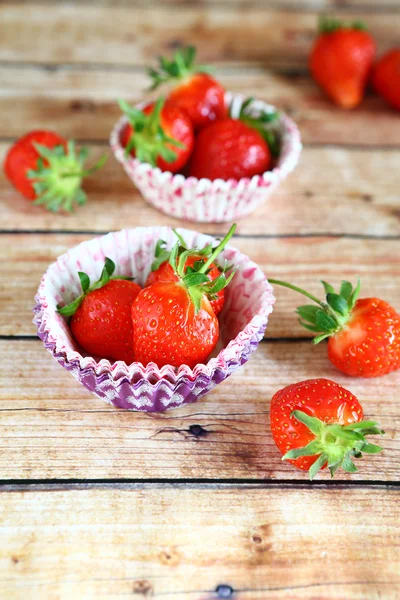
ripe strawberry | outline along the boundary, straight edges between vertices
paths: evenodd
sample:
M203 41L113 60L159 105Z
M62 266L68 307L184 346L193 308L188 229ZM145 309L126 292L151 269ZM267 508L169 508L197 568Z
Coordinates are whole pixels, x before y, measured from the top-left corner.
M338 468L342 467L346 471L352 473L358 470L351 459L361 457L363 453L374 454L380 452L382 448L366 441L365 436L369 434L384 434L377 423L370 421L363 421L363 410L357 398L350 392L335 382L325 379L311 379L287 386L276 393L271 400L270 422L273 438L279 450L283 455L283 460L288 460L299 469L309 471L310 479L313 479L320 469L328 467L333 477Z
M294 290L308 297L318 305L301 306L297 309L300 319L300 324L310 331L318 333L312 342L317 343L328 337L328 357L337 368L346 374L351 376L372 377L383 375L400 368L400 315L386 302L377 298L358 299L360 288L360 281L354 290L349 282L342 282L339 295L335 293L333 287L322 281L326 294L326 302L322 302L307 292L291 284L269 278L270 283L274 283Z
M361 102L375 55L376 49L375 43L371 35L365 30L365 26L359 22L348 25L334 19L323 18L320 22L319 33L311 52L309 64L312 75L315 80L335 103L344 108L353 108Z
M151 271L148 276L145 285L146 288L157 281L178 281L179 277L169 262L171 251L166 250L166 242L160 239L156 245L155 254L155 259L152 264ZM184 273L191 272L197 268L201 268L213 249L211 244L200 251L193 249L188 249L185 242L178 232L174 230L174 232L178 238L179 242L178 257L185 251L194 252L188 254L184 267ZM216 316L220 313L224 305L225 289L223 288L210 299L210 303ZM218 278L223 270L227 271L213 263L209 267L207 275L211 281Z
M105 154L90 170L84 170L83 166L88 154L87 148L83 148L76 154L74 141L68 142L55 132L38 130L29 132L17 140L9 150L5 158L4 167L5 174L17 190L29 200L34 200L36 204L44 205L49 211L65 210L69 212L73 210L74 203L81 205L86 202L86 195L81 188L82 179L100 168L106 161Z
M372 80L376 91L391 105L400 111L400 48L396 48L386 53L377 63L374 68Z
M210 281L207 270L232 236L236 226L232 226L228 234L199 269L185 274L185 266L188 255L187 250L178 257L179 243L176 244L170 255L170 264L178 276L178 281L158 281L143 289L136 298L132 306L133 335L135 359L145 365L152 361L160 367L167 365L178 367L185 364L192 368L197 364L205 361L216 345L219 335L219 324L208 298L229 284L234 272L227 279L223 272L216 280Z
M209 67L194 64L196 52L194 47L190 46L176 51L173 59L169 61L163 57L159 57L159 70L149 68L148 73L153 81L151 88L153 90L166 82L178 80L178 85L170 92L165 105L177 107L188 114L196 131L210 123L226 116L226 110L224 97L226 92L221 84L208 74Z
M132 303L141 290L139 285L131 281L129 277L117 276L112 277L116 265L110 259L106 257L105 265L99 280L91 286L89 278L86 273L78 272L83 293L67 306L57 308L60 314L71 318L70 327L75 339L88 354L105 358L125 361L128 365L134 361L132 338L133 333L132 329L131 310Z
M130 107L125 101L119 100L120 109L128 116L130 122L123 131L121 137L121 143L126 149L126 153L136 157L142 162L147 162L154 167L158 166L161 170L175 173L185 166L192 152L194 141L193 127L188 116L177 108L164 106L164 101L161 97L156 104L150 104L142 111L134 107Z

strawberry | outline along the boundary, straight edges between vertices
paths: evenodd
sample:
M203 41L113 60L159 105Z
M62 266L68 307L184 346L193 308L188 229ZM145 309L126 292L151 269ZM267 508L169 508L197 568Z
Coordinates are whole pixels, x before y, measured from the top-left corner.
M319 34L313 46L309 60L309 64L312 75L315 80L325 91L334 102L343 108L351 109L358 105L363 98L365 89L376 51L375 43L371 35L366 31L363 23L357 22L348 25L334 19L322 18L320 22Z
M288 460L299 469L309 471L310 479L313 479L320 469L329 468L332 477L340 467L350 473L357 471L352 459L361 457L362 453L373 454L380 452L382 448L366 441L365 436L369 434L384 434L377 423L363 420L363 409L356 397L350 392L333 381L325 379L311 379L287 386L276 393L271 400L270 421L273 438L279 450L283 455L282 460Z
M205 128L199 133L195 146L190 164L189 175L197 178L220 179L226 180L233 179L249 178L263 173L272 167L272 156L279 155L279 141L277 135L269 124L277 119L277 112L270 113L265 110L256 116L252 116L248 110L253 100L249 98L243 104L238 119L229 118L214 123Z
M318 333L312 342L317 343L328 337L328 358L341 371L350 376L373 377L380 376L400 368L400 315L386 302L377 298L358 299L360 291L360 281L354 290L350 282L343 281L338 295L333 288L327 282L322 282L326 293L326 302L322 302L312 295L294 285L270 278L269 283L274 283L294 290L310 298L316 305L301 306L296 310L300 317L300 324L310 331Z
M209 67L194 64L195 60L196 50L192 45L178 50L171 61L163 57L159 57L159 70L151 68L147 70L152 80L151 90L155 89L165 82L178 80L178 84L170 93L167 99L167 107L174 106L186 112L189 116L195 129L198 130L210 123L226 116L225 98L225 90L221 84L208 74Z
M166 249L166 242L160 239L156 245L155 254L155 259L151 267L151 271L146 280L145 288L157 281L177 281L180 279L169 262L171 252ZM199 252L198 250L188 249L185 242L178 232L174 230L174 232L178 238L179 242L178 256L185 251L189 251L184 267L185 274L188 269L193 269L202 267L207 258L211 253L213 249L211 244L207 246ZM224 305L225 289L223 288L209 301L216 316L220 313ZM219 277L223 269L212 262L209 268L207 274L212 281Z
M390 105L399 110L400 110L400 48L396 48L386 53L377 63L374 69L372 78L373 84L376 90Z
M164 171L177 172L187 163L193 149L194 139L193 127L189 118L185 113L174 107L168 107L164 105L164 99L160 98L156 103L146 106L143 111L129 105L124 101L120 99L119 104L122 110L127 116L130 122L123 131L121 137L121 143L132 156L136 156L139 161L150 163L153 167L157 166Z
M6 156L4 164L4 170L7 177L18 191L28 199L46 207L49 211L65 210L69 212L73 210L74 204L81 205L86 202L86 194L81 188L82 179L100 168L106 161L105 154L95 165L86 171L83 167L88 154L87 148L83 148L76 154L74 141L67 141L62 137L51 131L38 130L29 132L17 140L9 150Z
M116 264L107 257L99 280L91 286L88 274L78 272L83 293L71 303L63 307L58 307L58 313L70 318L70 328L77 342L88 354L105 358L125 361L128 365L134 361L132 338L131 306L141 289L139 285L131 281L129 277L113 276Z
M139 293L132 306L133 335L135 359L145 365L152 361L160 368L167 364L176 367L184 365L194 368L196 364L204 362L215 347L219 336L219 324L208 298L228 285L233 276L234 272L227 278L224 272L212 282L207 274L208 269L234 233L235 226L232 226L228 234L211 254L206 262L196 270L185 273L185 266L189 252L185 250L178 258L179 242L174 247L170 256L169 263L178 277L177 281L157 281Z

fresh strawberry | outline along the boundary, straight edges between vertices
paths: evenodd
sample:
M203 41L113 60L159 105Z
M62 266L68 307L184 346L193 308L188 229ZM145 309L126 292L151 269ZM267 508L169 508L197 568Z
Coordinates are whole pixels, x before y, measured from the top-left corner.
M362 453L373 454L380 452L382 448L366 441L365 436L371 434L384 434L377 423L370 421L363 421L363 409L356 397L350 392L335 382L325 379L311 379L287 386L276 393L271 400L270 420L272 435L279 450L283 455L283 460L288 460L299 469L309 471L310 479L313 479L320 469L329 468L332 478L339 467L350 473L357 471L352 459L361 457Z
M192 152L194 141L193 127L189 118L185 113L174 107L168 107L164 105L164 99L160 98L156 104L150 104L142 110L130 106L123 100L119 101L120 108L127 116L130 122L123 131L121 137L121 144L126 148L126 152L136 157L142 162L147 162L154 167L158 166L161 170L175 173L185 166Z
M363 98L365 89L376 51L375 43L371 35L366 31L363 23L357 22L348 25L334 19L323 18L320 22L319 33L311 52L309 63L312 75L315 80L335 103L344 108L351 109L358 105Z
M100 168L106 162L106 156L102 157L95 166L87 170L84 169L84 163L88 154L87 148L83 148L76 152L73 140L68 142L62 137L51 131L38 130L29 132L17 140L9 150L6 156L4 164L4 170L7 177L18 191L29 200L34 200L36 204L42 205L51 211L62 209L69 212L73 210L74 204L81 205L86 202L86 193L81 189L82 179Z
M349 376L374 377L383 375L400 368L400 315L386 302L377 298L358 299L360 288L360 281L354 290L350 282L343 281L338 295L327 282L322 282L326 293L326 302L322 302L314 296L292 284L269 278L270 283L290 288L310 298L316 305L301 306L296 310L300 317L300 324L309 330L318 334L313 340L315 344L328 337L328 357L337 368Z
M155 258L152 265L150 274L149 274L144 287L147 287L157 281L178 281L179 277L169 262L171 251L166 250L166 242L160 239L156 245L155 254ZM192 249L188 249L186 244L182 237L175 229L174 232L178 238L179 244L178 257L185 251L189 251L184 267L185 274L195 269L203 266L202 263L206 262L207 257L211 254L213 249L211 244L200 251ZM216 316L220 313L224 304L225 290L224 288L215 294L215 297L209 299ZM211 281L215 280L220 276L223 269L212 262L207 273Z
M204 362L215 347L219 336L219 324L208 298L227 286L233 276L234 272L227 278L223 272L212 282L207 274L208 269L234 233L235 226L232 226L229 232L203 265L197 270L184 273L188 252L183 252L178 259L179 241L171 252L169 263L178 276L178 281L158 281L143 289L136 298L132 306L133 335L135 359L145 365L152 361L160 367L167 365L177 367L184 365L194 368L196 364Z
M226 92L221 84L208 74L209 67L194 64L196 52L194 47L190 46L177 51L171 61L163 57L159 57L159 70L150 68L148 72L152 80L151 89L155 89L165 82L178 81L177 85L170 93L167 99L167 106L174 106L185 111L189 116L195 129L198 130L210 123L226 116L226 110L224 97Z
M400 48L396 48L386 53L376 64L373 73L373 84L376 90L390 105L399 110L400 110Z
M88 274L78 272L83 293L71 303L63 307L58 307L58 313L70 318L70 328L77 342L88 354L104 358L124 361L129 365L134 359L132 339L133 333L132 329L131 310L132 303L141 290L140 286L132 281L130 277L114 276L115 264L107 257L100 279L91 286Z

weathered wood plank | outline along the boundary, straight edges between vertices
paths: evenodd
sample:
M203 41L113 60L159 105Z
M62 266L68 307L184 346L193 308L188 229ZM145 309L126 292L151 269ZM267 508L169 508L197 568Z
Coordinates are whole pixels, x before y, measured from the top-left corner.
M399 186L398 169L400 151L378 151L350 150L335 148L304 148L299 166L276 191L272 197L252 214L238 222L238 233L251 235L348 234L377 235L400 235ZM0 176L0 197L2 203L0 229L4 231L44 230L89 231L106 231L141 225L145 226L157 224L179 227L185 226L211 233L225 231L228 226L221 224L198 224L175 220L157 211L148 205L135 188L119 164L111 155L104 169L84 183L90 201L71 215L54 214L32 204L17 193L6 179L1 169ZM93 163L104 151L110 153L108 147L91 147ZM2 143L0 147L0 163L9 145Z
M271 66L305 67L316 27L316 13L293 10L271 10L269 5L245 6L232 5L229 9L223 4L178 6L160 4L155 11L154 5L136 5L114 6L86 4L79 5L79 19L74 4L61 3L50 11L41 3L30 3L22 6L11 2L3 2L0 7L2 29L0 37L0 60L16 62L76 63L141 64L154 60L155 56L169 51L178 45L190 43L200 47L200 59L215 62L242 63L254 61ZM370 24L381 52L398 44L398 10L383 13L373 10L335 11L336 16L348 19L361 19Z
M62 478L93 479L106 478L229 479L234 478L257 479L287 479L306 480L308 476L282 461L274 445L269 428L269 402L275 392L289 383L313 377L327 377L340 383L357 395L362 402L367 417L379 421L387 434L381 441L385 452L359 461L359 472L353 475L338 474L336 479L398 481L400 474L400 413L398 407L400 371L379 379L364 380L342 376L327 360L325 345L315 347L307 343L262 343L247 365L198 402L190 406L158 415L127 412L112 408L90 394L51 358L39 341L18 341L2 340L0 346L0 479L41 479ZM200 425L202 435L196 437L190 425ZM325 472L320 478L329 479Z
M93 140L106 140L120 113L115 99L122 97L134 103L146 98L147 77L141 69L102 67L93 70L77 66L57 68L53 70L32 66L2 65L0 69L0 79L2 86L0 97L0 137L17 137L33 127L52 128L69 137ZM231 91L262 99L289 113L298 122L304 143L330 143L346 145L359 144L366 146L399 146L400 132L400 120L396 112L387 107L381 99L372 95L367 97L360 107L350 113L334 106L317 87L308 76L283 73L274 74L262 68L248 66L244 69L223 69L219 72L221 81ZM369 126L373 119L374 127Z
M363 600L370 598L395 599L400 591L398 572L399 559L397 505L400 491L393 489L306 489L265 487L212 489L204 488L175 489L158 487L98 489L46 492L8 492L0 495L2 542L0 553L0 587L3 596L10 599L23 598L29 588L29 598L120 597L125 594L143 597L213 600L231 597L222 593L221 586L230 587L237 600L290 598Z
M361 277L364 297L378 294L400 310L400 268L398 262L400 240L386 240L334 238L305 238L259 239L235 238L233 244L259 264L268 276L293 282L319 296L324 296L320 280L327 280L336 286L345 278L355 281L357 276ZM34 296L42 276L48 265L69 248L93 236L83 235L34 234L33 235L0 235L0 255L4 258L0 275L0 305L8 308L0 314L0 335L27 335L35 333L31 312ZM275 291L277 300L265 337L286 338L311 335L298 324L294 309L305 301L301 296L290 291L276 286Z

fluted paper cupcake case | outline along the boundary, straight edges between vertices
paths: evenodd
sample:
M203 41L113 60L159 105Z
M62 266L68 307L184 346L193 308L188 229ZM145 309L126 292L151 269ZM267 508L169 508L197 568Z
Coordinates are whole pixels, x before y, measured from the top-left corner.
M103 400L117 407L140 411L157 412L195 401L229 376L247 361L263 336L274 301L271 287L259 267L235 248L227 246L219 258L222 265L225 260L238 267L238 271L226 290L225 306L220 316L220 340L217 348L206 364L198 364L192 369L185 365L177 368L168 365L160 369L153 362L146 365L136 362L128 365L122 361L115 362L90 356L80 351L73 339L66 319L57 312L57 304L68 303L80 294L80 283L77 271L85 271L93 282L100 276L106 255L116 263L116 274L133 276L136 282L143 285L149 273L157 240L163 238L171 249L176 240L173 230L166 227L149 227L123 230L84 242L61 256L47 270L42 279L35 299L34 318L38 334L47 349L57 361L88 389ZM213 238L183 228L180 232L190 246L205 247Z
M238 180L219 180L199 179L162 171L125 154L125 150L120 144L121 134L129 120L124 116L117 122L110 136L110 144L116 158L122 165L125 171L148 203L168 215L183 220L199 222L231 222L252 212L260 204L266 200L283 180L297 165L301 151L301 144L299 131L294 121L285 114L279 111L279 117L275 126L281 135L281 151L275 168L261 175ZM245 96L227 94L226 103L231 106L232 116L238 116ZM275 112L275 107L255 99L248 109L256 116L261 111Z

